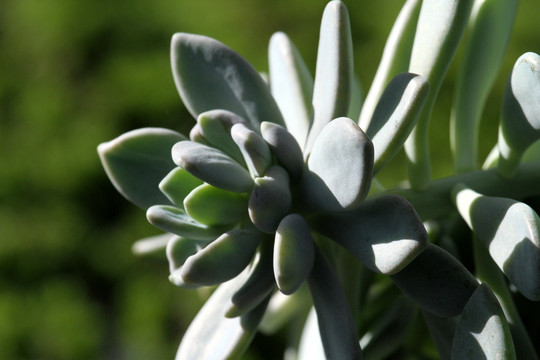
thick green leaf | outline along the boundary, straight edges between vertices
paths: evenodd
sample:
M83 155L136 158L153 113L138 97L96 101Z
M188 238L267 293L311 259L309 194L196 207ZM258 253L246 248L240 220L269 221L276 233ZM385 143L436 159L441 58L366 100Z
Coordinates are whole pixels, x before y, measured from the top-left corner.
M175 167L159 184L159 188L162 192L173 204L179 207L183 207L183 202L186 196L195 188L203 184L203 181L194 176L186 170L180 167Z
M452 352L452 359L466 359L475 360L496 359L515 360L516 356L509 327L502 309L496 297L486 284L482 283L476 290L466 305L459 321L453 341Z
M184 136L171 130L160 128L143 128L128 132L108 142L98 145L98 152L103 166L109 178L118 191L127 199L136 205L145 209L156 204L169 204L168 199L158 190L158 184L174 166L170 154L172 146L179 141L186 140Z
M307 164L308 169L304 173L300 190L306 208L312 210L335 211L352 209L359 205L366 197L370 187L373 170L373 146L370 140L358 126L355 122L347 118L339 118L330 122L321 132L314 145Z
M455 316L461 313L467 302L478 286L478 282L470 272L457 259L441 248L429 242L427 247L401 271L390 277L403 292L410 297L424 310L440 317L448 317Z
M197 222L191 218L181 209L173 206L163 205L155 205L148 209L146 214L149 222L160 229L183 237L192 238L202 240L213 240L229 228L220 226L208 226Z
M278 107L273 98L268 87L256 70L241 56L223 44L215 40L204 36L182 33L177 33L172 36L171 49L171 59L173 74L176 86L184 103L195 119L202 113L210 110L221 109L233 112L247 120L258 130L261 121L269 121L284 125L283 119Z
M277 32L271 37L269 47L269 70L271 91L283 115L287 129L294 137L298 143L304 146L311 123L311 103L313 92L313 79L307 67L298 51L287 35L281 32Z
M409 176L411 186L416 189L424 189L428 186L431 175L428 135L431 112L444 77L453 58L469 18L473 0L423 0L419 16L409 67L409 72L421 75L428 80L430 87L430 93L418 122L405 144L405 150L408 158Z
M169 234L161 234L159 235L144 238L137 241L132 245L132 252L136 255L146 255L158 253L162 253L165 249L169 241L176 236Z
M477 169L478 146L480 123L484 105L501 66L514 21L517 9L518 0L483 0L474 2L466 38L464 54L455 92L450 125L450 133L451 145L454 155L454 167L457 172L471 171Z
M249 276L245 282L240 288L231 298L225 313L227 317L234 317L239 316L253 309L265 300L275 288L275 283L272 270L272 243L269 241L262 241L254 264L250 270Z
M260 135L253 131L243 124L235 124L231 129L231 134L232 138L240 150L249 171L252 177L263 176L271 165L272 163L272 155L266 143Z
M391 79L400 73L407 71L409 64L416 25L420 10L421 0L406 0L393 26L386 43L380 63L361 110L359 121L360 126L364 131L369 127L375 108L385 88Z
M223 110L210 110L199 115L197 122L200 129L201 136L213 147L222 151L242 165L244 165L244 160L240 150L232 139L231 134L231 129L233 125L240 123L247 125L248 123L241 117L229 111Z
M495 262L508 278L524 296L534 301L540 300L540 219L534 210L526 204L510 199L499 197L488 197L459 185L454 192L455 202L460 213L469 226L476 234L486 248Z
M217 188L208 184L203 184L191 191L184 201L184 206L187 214L196 221L209 226L232 224L238 223L240 220L248 215L247 209L249 196L244 193L235 193Z
M314 243L308 225L302 216L298 214L289 214L281 220L276 232L274 247L274 275L278 286L281 292L287 295L294 293L306 279L312 269L314 260Z
M374 173L376 173L387 163L393 158L402 147L417 121L429 91L429 86L425 78L421 76L409 73L402 73L393 78L387 86L378 103L374 111L373 116L367 129L366 134L372 141L374 148Z
M231 297L245 280L247 273L221 285L206 302L190 325L183 337L176 356L176 360L195 360L236 359L240 358L256 333L256 326L262 317L264 310L264 303L261 309L257 309L240 317L228 318L224 316L226 305Z
M180 269L185 262L187 258L199 251L208 244L208 242L199 240L186 238L178 236L172 235L172 237L167 244L166 249L166 253L169 264L170 274L174 273L176 270Z
M222 235L203 249L187 259L181 269L181 275L184 281L189 284L208 285L214 285L228 281L239 274L246 268L253 258L257 247L261 240L261 234L255 231L240 229L234 229Z
M321 338L325 354L327 359L362 359L362 355L355 323L351 313L347 299L340 284L338 277L328 261L320 250L316 249L315 259L313 269L308 279L308 283L317 315L318 324Z
M261 124L261 135L268 145L272 153L277 159L282 166L286 169L292 181L296 182L302 175L304 164L302 151L298 143L292 135L284 128L276 124L265 122Z
M375 272L387 274L397 273L423 251L428 242L428 236L422 223L411 204L399 196L389 195L365 202L356 209L348 212L318 215L308 218L311 228L332 239L348 250L370 269Z
M175 144L172 149L172 156L175 163L200 179L214 186L226 190L241 193L250 191L253 185L253 181L248 171L231 158L222 152L214 148L205 145L190 141L182 141Z
M273 234L276 230L282 218L289 213L292 203L291 193L289 187L289 178L287 172L281 167L276 165L271 167L264 176L255 179L255 185L249 199L249 215L252 222L260 231Z
M526 149L540 138L540 55L529 52L522 55L516 62L508 81L503 101L499 133L498 146L500 154L497 168L502 175L509 176L514 174Z
M320 132L331 120L348 115L353 75L353 52L348 12L345 4L341 1L333 0L328 3L324 11L321 23L316 69L313 93L313 122L310 130L305 148L305 155L309 154Z

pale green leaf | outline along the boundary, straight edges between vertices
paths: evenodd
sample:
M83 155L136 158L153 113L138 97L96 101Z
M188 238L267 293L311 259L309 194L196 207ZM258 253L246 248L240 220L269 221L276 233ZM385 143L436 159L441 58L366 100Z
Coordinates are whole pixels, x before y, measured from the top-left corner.
M176 167L168 173L159 184L159 188L162 192L173 204L179 207L183 207L183 202L186 196L195 188L203 184L203 181L193 175L186 170L180 167Z

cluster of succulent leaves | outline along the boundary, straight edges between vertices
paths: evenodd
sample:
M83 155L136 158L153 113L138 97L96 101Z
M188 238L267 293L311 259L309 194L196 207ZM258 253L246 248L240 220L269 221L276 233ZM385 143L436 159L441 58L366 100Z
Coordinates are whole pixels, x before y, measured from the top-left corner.
M257 330L272 333L284 327L292 328L289 353L301 359L382 359L404 346L414 329L415 319L422 319L442 359L538 359L511 295L517 291L531 301L540 301L540 220L532 208L519 199L540 195L538 157L529 149L540 136L540 56L528 52L518 59L509 78L501 113L499 141L481 169L476 165L479 120L487 96L500 67L516 11L517 0L406 0L389 36L377 74L364 100L353 70L351 36L347 9L340 0L329 1L322 18L316 72L313 78L291 40L283 33L275 33L269 43L269 74L261 74L232 49L209 37L184 33L174 34L171 46L172 71L181 99L197 121L188 137L167 128L145 128L131 131L97 148L110 180L127 199L146 210L149 222L167 233L135 243L136 252L165 251L170 265L170 282L182 288L195 288L219 285L189 327L178 350L177 359L235 358L241 355ZM428 136L430 113L445 74L466 28L468 33L452 116L450 133L455 160L455 176L431 181ZM374 177L403 148L409 162L409 184L385 190ZM464 266L457 244L464 223L469 227L472 266Z

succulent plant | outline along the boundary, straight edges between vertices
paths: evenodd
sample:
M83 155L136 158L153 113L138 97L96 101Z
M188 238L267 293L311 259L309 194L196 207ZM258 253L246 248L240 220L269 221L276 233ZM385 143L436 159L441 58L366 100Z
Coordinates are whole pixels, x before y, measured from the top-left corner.
M363 103L353 68L351 35L347 9L341 0L328 2L322 18L315 75L313 79L292 40L279 31L269 41L269 76L263 76L238 54L214 38L179 32L172 37L171 58L174 80L182 100L196 122L188 136L164 128L144 128L128 132L97 147L103 166L118 191L134 204L146 210L148 221L166 234L136 242L137 252L165 251L169 263L171 283L186 289L218 285L186 332L176 359L227 359L240 357L257 331L274 332L294 322L305 323L304 330L292 338L289 349L300 359L381 359L405 348L413 331L429 331L441 359L538 359L513 297L517 291L531 301L540 301L540 221L534 209L522 201L539 196L540 158L527 149L538 139L540 112L540 56L528 52L518 59L510 77L502 106L499 142L481 170L476 165L479 121L485 99L498 72L516 11L515 0L406 0L390 34L377 74ZM467 27L462 76L456 90L451 126L456 174L444 179L430 180L428 141L430 114L445 73ZM402 148L409 159L409 184L385 190L375 177ZM430 346L417 340L418 354ZM418 318L423 321L425 328L412 328ZM464 255L458 247L469 249Z

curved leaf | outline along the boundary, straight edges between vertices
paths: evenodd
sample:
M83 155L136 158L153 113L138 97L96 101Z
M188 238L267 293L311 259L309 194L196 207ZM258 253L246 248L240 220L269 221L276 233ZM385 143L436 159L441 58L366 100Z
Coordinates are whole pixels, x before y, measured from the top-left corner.
M175 144L172 149L172 156L175 163L203 181L221 189L240 193L249 192L253 185L253 181L248 171L224 153L211 147L191 141L182 141Z
M452 346L452 359L466 359L475 360L496 359L515 360L516 356L513 345L511 333L503 311L496 297L486 284L480 284L466 305L458 323Z
M162 193L175 205L179 207L183 207L183 202L186 196L195 188L203 184L203 181L193 175L186 170L180 167L176 167L165 176L158 186Z
M278 105L284 118L287 129L294 137L298 143L304 146L311 123L311 103L313 92L313 79L307 67L298 51L287 35L281 32L277 32L271 37L269 47L269 65L270 85L272 94Z
M313 121L305 148L305 155L309 154L320 132L332 119L348 115L353 75L353 52L348 12L345 4L341 1L332 0L328 3L324 11L321 23L316 69L313 93Z
M403 198L393 195L389 195L365 202L353 211L340 213L315 215L309 218L309 222L312 228L322 234L329 237L347 249L365 265L374 272L388 274L396 273L402 269L427 247L428 237L422 222L412 206Z
M208 244L208 242L194 239L191 239L173 235L166 247L166 253L169 264L170 274L174 273L176 270L180 269L187 259L189 257L199 251Z
M203 112L215 109L224 109L237 114L250 122L257 129L261 121L269 121L284 125L284 121L268 87L256 70L241 56L220 42L205 36L182 33L177 33L172 36L171 47L171 59L173 74L176 86L184 103L192 115L196 118Z
M242 124L235 124L231 129L231 135L233 140L240 150L242 154L248 169L252 177L263 176L272 163L272 155L266 143L261 136L244 125Z
M314 145L307 164L308 170L304 172L300 189L305 207L312 210L335 211L353 209L366 197L370 187L373 170L373 146L370 140L353 120L346 118L338 118L329 123L321 132Z
M174 166L170 153L172 146L179 141L186 140L184 136L171 130L160 128L144 128L128 132L108 142L98 145L98 152L103 166L109 178L115 187L127 200L144 209L156 204L169 204L168 199L158 190L158 184Z
M302 151L298 143L291 134L284 128L276 124L265 122L261 122L261 135L268 145L272 153L287 171L292 181L295 182L301 177L303 170L304 164Z
M507 198L485 196L459 185L454 192L455 202L460 213L469 226L476 234L486 248L495 262L508 278L524 296L534 301L540 300L540 219L533 209L523 203Z

